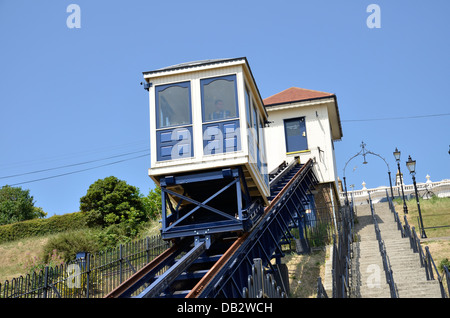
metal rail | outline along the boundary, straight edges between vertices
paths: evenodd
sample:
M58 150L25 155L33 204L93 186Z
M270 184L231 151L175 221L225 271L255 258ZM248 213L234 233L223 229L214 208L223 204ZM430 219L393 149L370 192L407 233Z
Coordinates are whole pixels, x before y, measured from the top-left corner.
M174 245L165 251L121 284L115 289L105 296L105 298L113 298L130 297L136 290L150 279L151 275L160 270L170 261L174 259L184 248L187 243L186 239Z
M140 293L136 298L150 298L159 296L162 292L174 282L176 278L192 264L206 249L206 243L204 241L196 245L169 269L161 275L151 284Z
M301 214L310 189L318 182L312 170L312 160L300 167L298 163L289 165L287 169L280 171L284 175L291 169L297 168L295 175L287 181L271 202L269 206L265 208L263 216L259 219L250 232L245 232L238 236L232 233L227 233L217 236L205 237L212 240L208 244L187 239L181 240L171 248L167 250L159 257L147 265L109 294L106 298L131 297L184 297L188 298L207 297L226 297L239 298L244 297L244 287L248 287L248 276L251 275L253 260L261 257L263 266L268 266L273 274L277 273L276 267L271 264L271 259L275 256L279 259L283 254L279 245L280 239L287 238L290 228L299 226L301 221ZM159 274L163 268L168 268L163 274Z
M242 237L236 244L233 252L223 256L219 265L214 268L214 273L211 271L210 275L204 277L192 290L188 297L229 298L240 298L244 296L242 290L243 278L247 279L251 272L252 260L261 256L264 266L270 267L273 273L277 273L270 261L274 255L282 256L282 252L279 246L279 241L284 237L289 229L289 222L292 225L298 224L303 203L301 199L304 199L311 187L318 182L312 170L312 161L310 160L291 178L266 209L262 219L251 233L247 233L247 237Z

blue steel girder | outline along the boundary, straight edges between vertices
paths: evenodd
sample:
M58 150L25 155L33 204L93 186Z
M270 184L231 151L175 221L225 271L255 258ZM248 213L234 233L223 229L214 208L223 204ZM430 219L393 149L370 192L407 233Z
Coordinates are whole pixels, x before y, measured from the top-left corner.
M165 239L176 238L185 236L206 235L217 233L235 231L242 231L251 226L252 219L259 215L259 210L263 210L257 206L251 200L244 176L241 168L235 168L206 172L192 173L188 175L172 176L168 176L160 179L162 206L162 237ZM210 192L201 194L208 196L206 199L198 200L194 197L187 196L185 189L182 195L168 188L175 185L182 187L199 183L215 185L218 180L223 180L226 184L218 190L210 190ZM216 207L210 206L209 203L216 198L222 198L224 193L234 186L236 190L233 195L233 200L237 200L235 210L236 214L220 210ZM188 223L189 218L195 215L200 209L206 209L211 215L215 215L221 219L217 220L198 223ZM183 202L189 202L194 207L180 217L180 208ZM169 196L178 200L175 208L170 201ZM171 213L169 216L168 209Z
M272 267L271 260L274 254L281 251L279 244L280 240L287 235L287 229L285 225L299 212L291 210L298 204L307 201L307 192L318 182L312 169L312 162L310 159L297 173L289 182L282 194L275 203L268 207L266 213L248 237L208 285L204 288L199 297L216 298L243 298L243 287L247 287L248 277L251 274L253 259L257 258L261 258L264 266Z

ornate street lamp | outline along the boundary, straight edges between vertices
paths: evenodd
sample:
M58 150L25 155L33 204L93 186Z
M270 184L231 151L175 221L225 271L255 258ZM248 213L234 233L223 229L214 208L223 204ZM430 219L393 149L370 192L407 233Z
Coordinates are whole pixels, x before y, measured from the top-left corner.
M418 194L415 177L415 169L416 161L411 159L410 155L406 164L409 171L412 176L415 192L416 199L419 215L421 230L421 238L427 238L424 228L423 223L420 206Z
M388 175L390 186L391 196L392 200L394 198L393 193L391 177L391 173L390 170L389 165L385 159L378 154L369 151L365 148L366 144L362 141L361 146L360 144L361 149L362 150L348 160L345 164L343 171L344 189L345 190L346 204L349 202L347 190L346 181L345 171L346 167L351 160L360 155L362 155L364 160L363 163L364 165L368 163L366 159L366 155L370 154L378 157L382 159L385 163L387 165Z
M408 214L408 211L405 199L404 193L402 176L400 166L400 151L399 151L396 146L394 153L393 153L398 166L399 175L400 177L400 181L402 193L403 205L403 209L405 214Z

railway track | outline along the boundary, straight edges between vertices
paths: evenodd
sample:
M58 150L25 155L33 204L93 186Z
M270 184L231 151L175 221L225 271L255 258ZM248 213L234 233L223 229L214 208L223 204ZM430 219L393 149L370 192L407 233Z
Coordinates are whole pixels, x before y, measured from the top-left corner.
M279 176L275 178L277 185L272 196L270 205L265 208L263 216L258 220L251 231L242 233L224 233L203 237L192 237L175 240L174 245L145 266L107 295L106 298L170 298L225 297L236 297L242 294L239 290L251 270L252 257L262 254L266 259L265 264L271 267L270 260L273 254L281 252L278 245L280 239L287 238L290 226L297 221L301 212L295 207L302 203L302 197L316 181L311 169L312 162L302 165L294 162L278 172ZM241 278L233 278L241 275Z

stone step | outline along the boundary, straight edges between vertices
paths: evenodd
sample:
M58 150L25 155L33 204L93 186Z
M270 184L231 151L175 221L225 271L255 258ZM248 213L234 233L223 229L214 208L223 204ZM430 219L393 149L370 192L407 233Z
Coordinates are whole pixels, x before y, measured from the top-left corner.
M427 281L425 269L420 264L419 254L413 252L410 246L410 242L408 238L402 238L397 224L394 220L394 216L390 210L387 203L379 203L374 206L375 216L380 230L381 238L384 242L386 251L393 274L394 281L396 284L400 297L406 298L411 297L440 297L440 291L439 284L435 281ZM358 242L355 242L358 248L357 259L353 259L353 269L358 272L357 276L359 279L358 285L361 297L382 297L391 298L389 287L386 283L385 274L378 241L375 232L375 228L370 208L367 204L366 206L358 206L357 211L358 221L355 225L355 232L358 236ZM380 284L374 288L374 274L376 274L376 269L380 271ZM377 269L372 266L379 266Z
M421 297L430 298L442 298L438 281L423 281L421 282L397 283L396 282L398 293L400 298L417 298Z
M391 297L389 285L387 284L383 283L379 285L363 286L365 287L360 289L360 294L362 298L389 298Z

